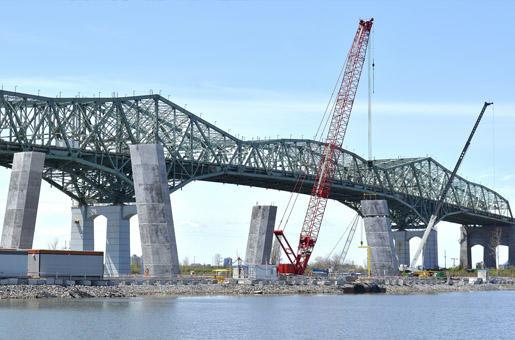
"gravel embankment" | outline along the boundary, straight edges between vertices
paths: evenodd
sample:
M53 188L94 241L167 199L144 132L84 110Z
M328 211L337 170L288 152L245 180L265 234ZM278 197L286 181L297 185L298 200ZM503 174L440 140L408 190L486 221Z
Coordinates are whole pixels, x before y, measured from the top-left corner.
M499 284L481 284L479 285L444 285L432 286L422 285L400 286L391 286L387 287L386 294L393 295L422 294L432 294L452 292L460 292L483 291L515 290L515 285Z
M20 285L0 286L0 299L23 299L46 298L90 298L94 297L101 298L132 297L141 296L199 296L230 295L234 296L243 295L283 295L306 294L341 294L341 290L336 287L324 286L290 286L268 285L238 285L199 284L195 285L128 285L96 287L90 286L73 286L69 287L54 285Z
M272 284L264 285L258 284L254 285L246 284L206 284L184 285L179 284L163 285L128 285L106 286L72 286L50 285L8 285L0 286L0 299L26 299L49 298L119 298L143 296L206 296L223 295L232 296L255 295L274 295L343 294L342 286L310 285L282 285ZM449 292L457 292L503 290L515 290L515 285L509 284L448 285L444 284L434 285L415 284L413 285L386 285L386 294L431 294Z

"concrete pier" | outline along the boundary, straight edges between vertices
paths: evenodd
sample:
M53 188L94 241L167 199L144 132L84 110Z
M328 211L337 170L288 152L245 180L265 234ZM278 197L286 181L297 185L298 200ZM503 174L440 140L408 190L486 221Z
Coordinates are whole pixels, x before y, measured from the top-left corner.
M437 235L437 231L433 229L430 233L427 240L422 253L423 259L423 269L439 269L438 258L438 248ZM419 238L422 238L424 230L421 230Z
M403 265L410 266L410 253L409 240L408 231L404 230L397 230L392 232L395 242L395 246L396 254L398 259L399 265Z
M515 244L513 241L514 228L505 226L502 227L492 226L472 227L466 226L461 226L460 251L460 265L464 268L472 268L474 264L472 263L471 248L476 245L481 245L483 248L483 263L486 268L496 268L497 264L496 257L496 247L500 245L507 246L509 247L509 257L508 262L511 266L515 265L515 256L513 248L515 248Z
M71 221L71 229L70 250L85 250L90 251L94 250L94 223L93 221L94 217L92 217L90 210L91 208L85 205L80 205L76 207L72 207L71 212L72 216Z
M109 205L107 206L80 206L72 208L71 240L70 245L71 250L94 250L94 219L99 216L103 216L107 219L106 232L106 246L104 255L105 275L114 277L128 275L130 274L130 218L137 213L135 205Z
M468 269L472 268L472 264L471 247L469 243L468 231L465 226L462 225L460 229L460 267L467 269Z
M371 247L371 274L374 276L387 276L398 275L398 263L393 242L393 237L391 229L391 222L389 218L389 210L386 200L361 200L361 211L363 216L366 236L368 245Z
M35 152L22 152L14 154L6 208L1 243L1 248L15 248L28 249L32 248L40 192L42 175L45 157L45 153Z
M171 205L169 194L165 160L163 146L156 144L130 145L130 150L137 209L139 222L144 268L144 273L149 276L162 277L174 275L179 273L179 265Z
M273 233L277 210L277 206L263 206L255 205L252 210L247 246L246 251L245 262L252 264L269 264L271 257L273 238L274 238Z
M509 249L509 257L508 262L510 266L515 267L515 225L514 225L509 228L509 245L508 243Z
M410 247L409 243L412 238L416 237L423 238L424 229L416 230L401 230L393 231L396 253L399 260L399 264L410 265L411 259ZM437 231L433 229L430 233L423 250L422 255L422 264L424 269L434 269L438 268L438 254Z
M95 207L93 210L100 208L98 212L107 218L106 235L106 249L104 257L105 263L105 274L108 276L121 276L130 274L130 218L137 213L135 205L112 205L114 206Z

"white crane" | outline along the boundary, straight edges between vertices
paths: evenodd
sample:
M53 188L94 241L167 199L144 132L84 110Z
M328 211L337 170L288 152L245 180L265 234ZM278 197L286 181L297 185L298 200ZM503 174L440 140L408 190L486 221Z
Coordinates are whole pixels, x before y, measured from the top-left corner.
M416 263L421 254L427 240L427 239L437 220L441 209L443 207L446 196L449 190L466 153L477 128L484 114L487 107L493 103L485 102L477 120L460 155L460 156L442 192L441 193L435 209L424 232L422 239L411 263L411 268L415 268Z

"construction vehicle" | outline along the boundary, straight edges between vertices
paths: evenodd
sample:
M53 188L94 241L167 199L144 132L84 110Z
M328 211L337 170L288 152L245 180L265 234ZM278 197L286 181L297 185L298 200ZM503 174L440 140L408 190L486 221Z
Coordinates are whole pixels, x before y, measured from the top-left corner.
M217 282L218 283L222 283L226 280L230 278L231 272L231 270L226 268L222 269L214 269L213 272L213 280L214 278Z
M439 216L440 211L444 204L447 194L451 187L454 179L461 164L470 145L471 141L480 122L485 112L487 107L493 103L485 102L472 130L468 138L456 164L453 171L450 176L444 188L441 193L435 209L424 232L422 239L412 261L410 266L412 269L415 268L417 261L421 254L431 230L433 229L436 223Z
M320 158L309 202L299 240L297 252L295 252L285 237L283 230L275 230L274 232L287 258L290 263L279 266L279 272L302 275L305 270L318 238L325 210L330 193L331 183L334 177L343 142L346 132L364 63L373 22L372 18L367 21L361 19L346 61L339 90L335 98L328 132Z

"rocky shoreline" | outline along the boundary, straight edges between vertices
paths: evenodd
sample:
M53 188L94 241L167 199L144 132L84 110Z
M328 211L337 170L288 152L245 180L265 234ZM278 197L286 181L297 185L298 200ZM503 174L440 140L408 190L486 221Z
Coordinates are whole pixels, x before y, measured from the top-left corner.
M332 295L344 294L344 286L334 285L295 285L273 284L238 284L234 283L228 284L205 283L193 284L156 284L132 284L128 285L123 284L100 286L93 286L75 285L71 286L59 285L0 285L0 299L24 299L57 298L69 299L86 298L123 298L149 296L162 297L193 296L238 296L261 295L317 295L321 294ZM507 290L515 290L515 285L511 284L488 284L456 285L441 284L437 285L418 284L404 285L381 285L387 289L385 294L392 295L419 294L432 294L454 292Z

